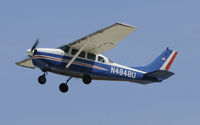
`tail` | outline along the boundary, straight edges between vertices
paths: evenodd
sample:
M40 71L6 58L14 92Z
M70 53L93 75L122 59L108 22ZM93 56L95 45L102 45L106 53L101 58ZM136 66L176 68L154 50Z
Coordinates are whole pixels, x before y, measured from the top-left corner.
M154 60L149 64L145 66L138 67L134 67L134 68L147 72L151 72L159 70L164 70L168 71L177 54L178 54L178 52L170 49L167 46L167 49L163 52Z
M178 53L177 51L172 50L168 48L162 53L154 60L149 64L145 66L139 67L135 67L133 68L138 69L146 72L143 76L143 80L145 80L144 84L155 82L159 82L163 81L163 80L168 78L173 75L174 75L174 73L169 71L168 71L171 65L175 58Z

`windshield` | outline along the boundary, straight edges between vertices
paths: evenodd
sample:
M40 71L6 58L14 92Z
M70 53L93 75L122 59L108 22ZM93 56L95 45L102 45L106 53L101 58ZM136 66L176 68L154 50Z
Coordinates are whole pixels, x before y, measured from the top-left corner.
M62 50L66 53L68 53L70 48L68 45L63 46L60 47L58 48Z

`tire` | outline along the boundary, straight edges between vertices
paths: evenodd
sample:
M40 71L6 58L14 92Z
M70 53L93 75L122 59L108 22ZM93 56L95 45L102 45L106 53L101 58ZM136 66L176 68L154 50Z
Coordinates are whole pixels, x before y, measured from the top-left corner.
M68 85L65 83L61 83L59 87L59 89L62 93L66 93L68 90Z
M82 79L83 83L86 84L90 84L92 80L90 76L88 75L84 75Z
M39 76L38 78L38 82L41 84L45 84L46 82L46 77L44 76Z

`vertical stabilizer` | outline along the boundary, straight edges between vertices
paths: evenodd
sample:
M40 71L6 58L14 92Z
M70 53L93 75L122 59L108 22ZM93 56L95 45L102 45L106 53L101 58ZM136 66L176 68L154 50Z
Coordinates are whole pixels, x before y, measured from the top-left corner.
M146 72L152 72L158 70L166 70L168 71L171 65L175 58L178 53L177 51L172 50L168 48L163 52L154 60L149 64L145 66L138 67L134 67L134 68L145 71Z

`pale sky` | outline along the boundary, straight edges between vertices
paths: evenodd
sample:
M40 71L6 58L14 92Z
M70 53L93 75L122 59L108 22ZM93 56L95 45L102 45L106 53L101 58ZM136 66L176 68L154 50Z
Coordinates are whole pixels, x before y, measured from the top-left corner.
M98 1L92 0L86 0L82 1L74 0L36 0L32 1L22 0L0 0L0 55L2 57L0 67L1 71L0 96L0 125L53 125L57 124L80 125L153 125L200 125L200 98L199 65L200 61L199 57L200 35L200 1L196 0L172 0L162 1L154 0L150 1L138 0L102 0ZM50 73L47 77L47 82L44 86L37 83L37 78L43 73L38 69L28 69L17 66L15 62L25 59L27 57L26 52L33 44L38 36L40 39L39 47L47 47L54 48L69 43L95 31L118 22L123 22L138 27L135 31L122 41L113 49L103 54L115 62L130 66L144 65L149 63L163 51L167 46L179 52L170 70L176 74L162 83L143 85L128 82L94 81L89 85L84 85L81 79L74 78L70 81L68 93L64 94L59 91L59 84L66 81L67 77Z

